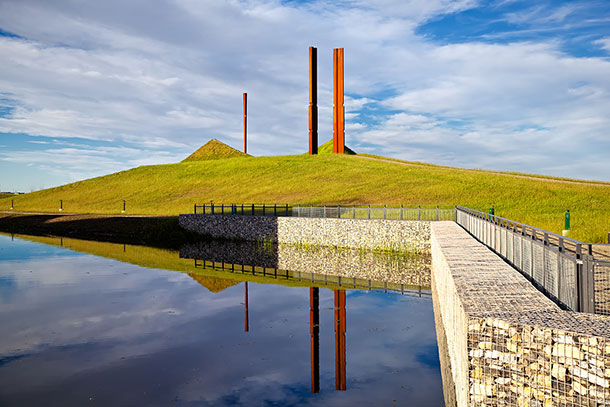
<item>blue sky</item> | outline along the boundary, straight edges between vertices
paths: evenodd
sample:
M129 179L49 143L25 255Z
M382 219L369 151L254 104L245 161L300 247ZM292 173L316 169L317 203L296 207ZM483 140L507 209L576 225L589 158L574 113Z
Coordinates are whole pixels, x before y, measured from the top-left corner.
M356 151L452 166L514 171L610 181L610 2L604 1L349 0L344 2L255 0L206 1L182 0L81 2L73 0L3 0L0 7L0 190L31 191L143 165L178 162L212 137L241 149L241 93L249 92L249 153L256 155L298 154L307 150L308 46L318 46L320 137L323 142L331 138L332 48L345 47L346 143Z

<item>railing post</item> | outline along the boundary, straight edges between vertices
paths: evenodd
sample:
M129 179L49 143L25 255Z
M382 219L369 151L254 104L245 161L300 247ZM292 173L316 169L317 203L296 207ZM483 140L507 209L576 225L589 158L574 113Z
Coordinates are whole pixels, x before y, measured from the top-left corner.
M564 251L564 241L562 237L559 237L558 245L557 258L557 271L558 269L557 278L557 288L558 286L557 294L557 298L558 298L560 302L564 302L565 303L563 300L562 289L562 274L561 261L561 257Z
M436 220L439 221L439 207L437 204L436 209Z
M400 209L400 220L403 220L403 204L401 204Z
M324 205L323 208L323 218L326 218L326 205Z
M342 206L338 205L338 217L340 220L341 216L341 207Z
M387 209L385 204L384 206L384 219L388 218L387 217L387 213L386 215Z
M263 216L265 216L265 212L266 208L264 202L263 204Z
M252 209L252 213L250 214L254 215L255 210L255 206L256 205L252 204L251 209Z
M197 206L198 205L194 204L194 213L196 216L197 212Z
M274 204L274 216L277 216L277 204Z
M353 215L352 218L355 219L355 213L356 213L355 209L355 205L353 205L353 209L352 214ZM609 235L610 237L610 233L609 231Z
M372 218L371 217L371 212L370 203L368 206L368 219Z
M418 207L418 220L421 220L421 208L419 204Z
M458 220L458 214L457 210L458 212L457 206L454 206L454 220L457 224Z
M221 204L221 214L224 215L224 204L225 203Z
M244 205L242 202L241 207L241 215L244 215Z
M300 204L297 204L297 217L300 217Z
M211 214L214 215L214 205L215 204L211 203Z
M286 204L286 216L288 216L288 210L289 212L288 205L288 204Z

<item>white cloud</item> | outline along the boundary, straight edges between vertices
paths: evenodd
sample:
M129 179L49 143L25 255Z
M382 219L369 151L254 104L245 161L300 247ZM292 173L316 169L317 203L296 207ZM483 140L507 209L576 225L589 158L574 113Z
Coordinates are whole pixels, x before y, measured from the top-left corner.
M319 62L320 140L331 138L332 47L345 47L346 113L349 145L385 154L441 163L584 177L600 177L596 152L609 148L606 139L610 101L610 62L602 58L579 58L561 53L559 41L490 44L474 42L439 45L415 34L416 27L443 14L456 13L479 5L473 1L376 0L333 3L319 2L285 5L278 1L210 1L178 0L157 2L153 8L111 0L103 5L66 2L6 1L0 4L0 27L27 39L0 37L0 57L4 61L0 87L15 109L0 118L0 132L28 134L56 138L81 138L128 145L132 156L117 156L92 162L88 174L126 168L136 162L165 162L184 156L214 136L236 147L241 146L241 93L248 92L249 152L258 155L302 153L307 147L307 46L318 46ZM580 6L559 7L550 12L534 7L521 14L507 15L515 21L560 23L577 13ZM63 151L47 150L43 159L59 163L90 152L77 149ZM5 152L4 159L39 162L42 153ZM515 139L536 157L526 161L514 158ZM569 174L553 164L557 156L571 165ZM609 50L608 38L595 42ZM582 154L577 158L571 153L577 146Z
M595 41L593 42L598 45L603 49L609 52L610 54L610 37L606 37Z

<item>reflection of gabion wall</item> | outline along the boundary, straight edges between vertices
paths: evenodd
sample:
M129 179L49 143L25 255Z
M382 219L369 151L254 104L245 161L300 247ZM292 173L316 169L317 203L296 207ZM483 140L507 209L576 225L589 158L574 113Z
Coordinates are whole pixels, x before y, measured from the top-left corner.
M439 310L446 335L458 406L610 406L610 317L563 311L531 285L526 279L490 251L478 243L456 224L449 222L432 224L432 267L433 291L439 299Z
M386 253L377 253L370 251L342 250L335 250L331 248L321 247L305 250L289 245L280 245L278 255L280 269L309 272L350 277L417 286L430 287L430 255L393 256Z
M212 241L186 245L180 249L180 257L233 264L280 269L363 279L417 286L430 287L430 257L428 253L424 254L419 253L396 254L366 250L340 249L321 246L314 247L310 246L305 248L287 244L261 244L249 242L224 242L220 243Z
M222 238L258 241L270 241L282 243L377 249L418 250L425 251L429 250L430 222L424 221L370 220L303 218L260 216L216 215L180 215L179 220L180 227L217 238Z

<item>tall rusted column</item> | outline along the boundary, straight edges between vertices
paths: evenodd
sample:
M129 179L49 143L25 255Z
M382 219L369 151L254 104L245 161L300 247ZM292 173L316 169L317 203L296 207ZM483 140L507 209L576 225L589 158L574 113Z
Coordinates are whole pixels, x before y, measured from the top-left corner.
M344 290L334 290L335 316L335 366L336 390L346 390L346 340L345 336L346 328L346 316L345 311L346 299Z
M244 293L244 331L247 332L249 331L249 323L248 302L248 283L247 281L243 283L245 288Z
M310 330L311 352L311 393L319 393L319 288L315 287L310 287Z
M309 47L309 155L318 154L318 118L317 95L317 48L313 47Z
M344 48L335 48L333 51L333 153L344 154L345 138L345 125L344 96Z
M244 142L244 153L247 153L247 93L243 92L243 122Z

